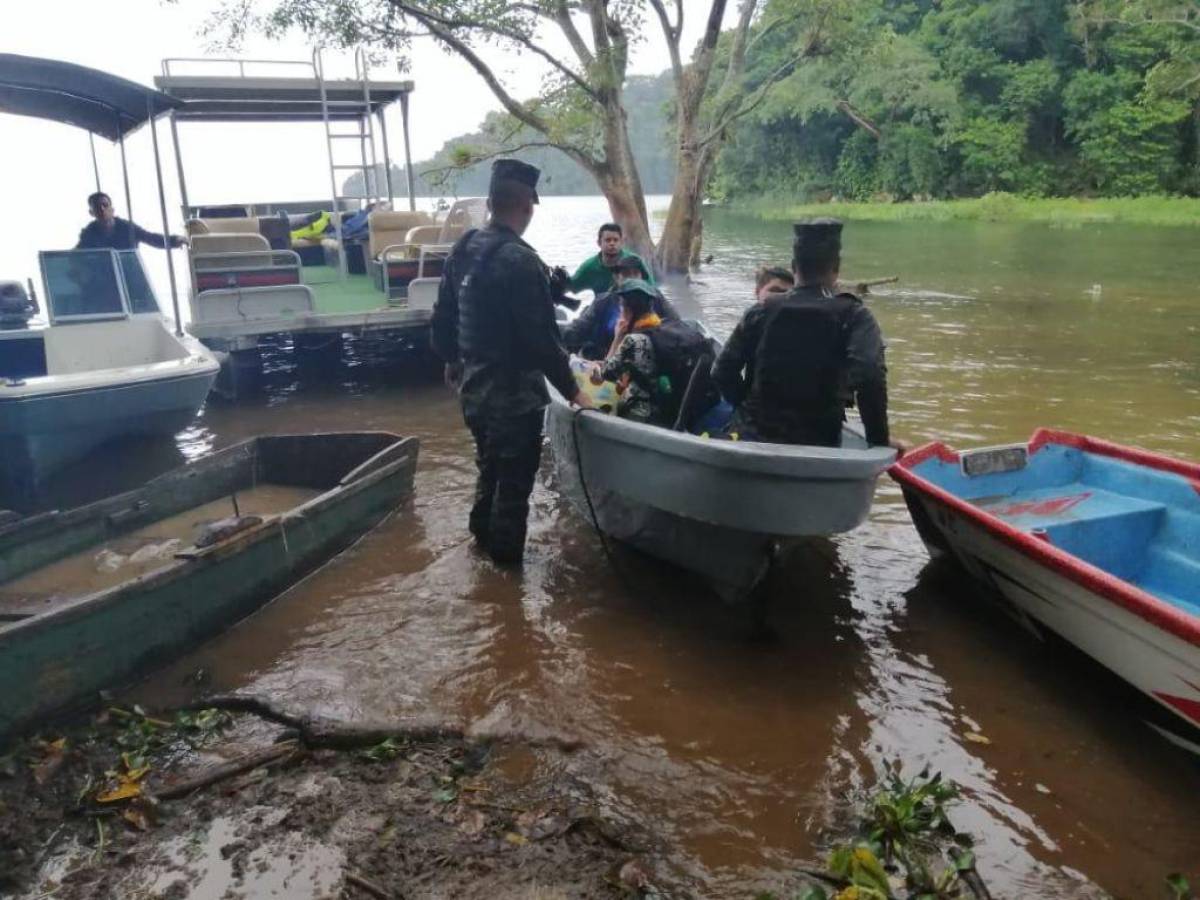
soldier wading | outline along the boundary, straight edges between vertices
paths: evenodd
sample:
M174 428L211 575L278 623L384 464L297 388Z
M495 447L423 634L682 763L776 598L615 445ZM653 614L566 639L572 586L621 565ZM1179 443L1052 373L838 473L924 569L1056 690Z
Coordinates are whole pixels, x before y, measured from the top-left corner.
M539 169L516 160L502 159L493 164L488 200L491 217L487 227L467 232L453 247L445 267L432 320L432 348L446 364L447 381L459 390L464 417L476 443L478 478L468 526L472 534L498 564L517 564L523 559L529 499L541 457L544 413L549 397L544 378L571 401L589 407L572 376L555 319L549 271L532 247L521 239L533 216Z

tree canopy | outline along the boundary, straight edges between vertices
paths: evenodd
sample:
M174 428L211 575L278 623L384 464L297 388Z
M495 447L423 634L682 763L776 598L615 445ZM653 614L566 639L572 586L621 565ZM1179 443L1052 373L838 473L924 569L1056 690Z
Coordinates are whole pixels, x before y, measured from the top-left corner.
M737 130L718 163L709 190L722 197L790 191L811 197L836 196L848 199L974 196L998 190L1040 195L1200 193L1197 144L1200 103L1200 5L1153 0L861 0L857 53L826 57L796 70ZM749 70L750 77L769 71L788 41L765 39Z

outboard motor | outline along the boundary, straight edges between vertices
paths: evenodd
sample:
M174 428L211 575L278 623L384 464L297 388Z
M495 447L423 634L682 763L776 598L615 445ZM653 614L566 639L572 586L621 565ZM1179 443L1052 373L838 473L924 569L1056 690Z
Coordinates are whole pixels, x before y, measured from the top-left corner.
M19 281L0 281L0 330L11 330L27 328L29 320L35 315L38 310L37 304Z

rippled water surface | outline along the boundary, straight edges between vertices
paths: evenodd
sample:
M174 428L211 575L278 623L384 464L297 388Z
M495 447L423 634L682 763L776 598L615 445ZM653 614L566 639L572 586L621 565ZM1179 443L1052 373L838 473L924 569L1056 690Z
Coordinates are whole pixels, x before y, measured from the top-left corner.
M235 406L215 403L172 445L111 451L60 481L60 500L126 486L198 453L259 433L332 429L387 429L422 440L416 500L340 558L254 617L152 679L140 692L159 701L180 693L183 677L203 667L215 688L268 692L328 714L377 718L420 712L576 733L589 745L570 761L615 809L640 818L675 848L679 875L704 897L744 897L793 884L795 868L820 855L829 831L845 823L847 803L886 764L939 769L965 788L955 824L978 835L981 871L999 897L1159 897L1164 874L1199 865L1198 770L1123 710L1124 700L1093 665L1034 638L980 602L973 585L950 569L930 566L895 486L882 482L869 523L851 534L803 547L789 560L775 590L772 641L750 642L741 612L724 608L687 576L630 553L618 553L624 580L611 569L589 525L559 500L546 465L535 493L529 557L523 575L498 573L471 550L463 528L473 480L472 450L453 397L431 378L380 364L370 347L353 346L348 364L323 381L300 378L286 349L272 354L266 394ZM855 279L898 274L901 282L870 297L889 341L894 430L912 443L939 436L961 446L1020 440L1041 424L1077 429L1187 457L1200 458L1200 244L1194 231L985 225L848 225L844 271ZM715 212L707 222L707 251L715 256L696 283L673 293L701 310L717 334L727 334L748 301L753 267L787 260L789 229ZM589 247L605 207L595 199L548 198L528 235L551 262L574 263Z

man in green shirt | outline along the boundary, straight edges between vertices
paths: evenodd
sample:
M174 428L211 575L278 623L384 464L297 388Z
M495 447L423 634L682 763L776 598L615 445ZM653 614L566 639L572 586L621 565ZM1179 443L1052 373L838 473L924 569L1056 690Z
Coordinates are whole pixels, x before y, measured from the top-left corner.
M597 296L613 289L613 271L619 259L634 259L641 272L641 278L654 285L653 277L644 261L637 255L623 249L623 231L618 223L606 223L599 228L597 243L601 252L584 261L571 278L570 285L572 290L590 289Z

